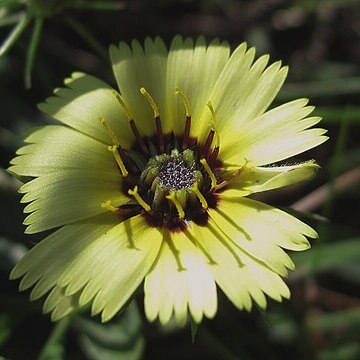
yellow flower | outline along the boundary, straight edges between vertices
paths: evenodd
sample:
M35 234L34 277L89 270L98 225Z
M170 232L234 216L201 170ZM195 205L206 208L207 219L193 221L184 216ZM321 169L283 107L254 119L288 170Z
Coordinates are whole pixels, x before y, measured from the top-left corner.
M20 188L25 204L27 234L59 228L28 252L11 273L11 279L22 277L20 291L32 287L30 298L34 300L48 293L44 306L44 312L52 312L52 319L57 320L79 305L91 304L92 314L100 313L103 321L111 319L128 301L144 281L146 317L151 321L159 318L163 325L173 317L182 326L189 313L198 324L204 316L212 318L217 310L217 284L237 308L250 310L254 301L262 308L266 307L266 295L278 301L291 295L282 278L295 266L283 249L299 251L310 247L306 237L318 237L313 229L285 212L246 197L251 194L284 186L309 179L318 168L314 161L284 166L266 166L303 152L327 140L324 129L309 129L321 119L309 116L313 109L306 99L299 99L266 111L286 78L287 69L277 62L267 67L269 58L266 54L254 62L255 50L242 43L230 56L229 45L214 40L207 46L202 36L195 41L176 36L168 52L161 39L146 39L143 48L136 40L129 46L123 42L110 48L111 62L121 94L97 78L79 73L65 80L66 88L60 88L39 108L61 122L38 129L26 138L27 145L19 149L10 170L20 176L34 178Z

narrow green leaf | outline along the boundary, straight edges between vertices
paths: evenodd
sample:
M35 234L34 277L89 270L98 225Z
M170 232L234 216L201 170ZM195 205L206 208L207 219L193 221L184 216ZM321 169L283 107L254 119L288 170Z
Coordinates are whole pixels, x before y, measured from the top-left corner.
M69 4L69 7L73 8L82 9L93 10L112 11L116 11L124 9L126 5L125 2L121 1L97 1L89 2L85 0L77 0Z
M360 249L359 244L360 238L354 238L352 239L342 240L335 243L329 243L322 245L314 246L310 253L297 253L291 255L297 265L298 269L306 274L314 274L330 270L352 262L360 262Z
M359 344L351 343L352 344L339 345L329 348L320 351L316 358L316 360L340 360L338 359L347 360L358 360L360 357L360 346Z
M354 308L334 312L324 313L309 319L309 325L311 330L325 332L329 331L333 331L338 328L342 328L342 332L346 332L355 334L360 332L360 309Z
M17 24L12 30L6 39L2 44L0 47L0 57L5 55L12 47L16 42L28 25L31 20L31 16L28 16L30 15L24 13L21 17L20 21Z
M313 114L315 116L319 116L323 118L322 123L327 124L340 124L343 120L345 111L348 123L354 125L360 125L360 106L354 106L339 107L335 106L317 106Z
M334 96L354 94L360 94L360 77L350 77L352 78L332 79L321 81L313 81L297 83L291 83L285 84L279 94L277 99L280 101L286 101L301 97L314 98Z
M41 17L37 17L35 21L30 42L28 49L26 60L25 73L25 86L26 90L31 88L31 83L32 71L34 66L34 62L36 55L36 54L40 40L43 24L43 18Z
M21 11L23 12L20 12L12 14L6 16L0 17L0 27L4 27L8 26L13 25L19 22L25 14L25 12Z

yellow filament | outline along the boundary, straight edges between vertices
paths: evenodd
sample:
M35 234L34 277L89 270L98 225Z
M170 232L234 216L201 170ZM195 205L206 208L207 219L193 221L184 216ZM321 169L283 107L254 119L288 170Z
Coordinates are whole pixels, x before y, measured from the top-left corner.
M108 200L104 201L101 205L101 207L112 212L117 212L118 209L112 205L112 204L111 200Z
M202 158L200 161L201 163L204 167L211 180L211 189L214 189L216 187L217 183L217 181L215 176L213 172L207 162L205 158Z
M132 118L131 113L123 98L116 90L112 90L112 92L119 102L127 116L128 120L131 120L133 117Z
M111 151L118 165L123 176L124 177L128 176L128 172L126 168L119 152L117 148L117 146L113 145L115 146L110 146L109 145L108 150Z
M180 95L185 109L186 115L188 117L192 116L191 115L190 108L190 104L188 99L184 93L180 88L176 87L175 89L175 93L176 95Z
M251 161L245 158L244 157L245 163L232 174L230 178L221 182L221 183L215 186L216 190L218 190L222 188L232 182L236 180L245 169ZM234 167L235 165L234 166L232 165L231 167Z
M108 133L114 145L119 146L120 144L114 132L109 124L106 120L107 119L103 118L104 117L100 118L100 123L104 126Z
M170 194L166 196L166 199L170 200L175 206L177 210L179 216L182 220L185 216L185 213L180 203L176 197L176 196L175 192L171 192Z
M160 116L160 114L157 106L154 100L150 94L147 91L144 87L141 87L140 90L141 94L146 98L150 105L153 110L155 118Z
M200 191L198 187L198 183L196 181L191 189L195 194L198 198L203 208L206 209L208 208L208 204L206 200Z
M215 142L216 146L219 146L220 144L220 140L218 132L215 128L215 124L217 121L216 115L211 101L209 100L206 105L207 105L212 115L211 122L212 129L215 133Z
M128 192L129 195L133 196L138 203L146 212L150 212L151 211L151 207L145 202L139 194L138 191L138 186L136 185L133 190L129 189Z

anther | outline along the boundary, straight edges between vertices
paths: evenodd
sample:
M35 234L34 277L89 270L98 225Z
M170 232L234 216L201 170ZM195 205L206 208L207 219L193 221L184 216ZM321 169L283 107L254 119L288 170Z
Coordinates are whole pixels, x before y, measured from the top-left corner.
M185 125L183 140L182 147L183 150L187 148L188 146L189 139L190 135L191 123L191 118L190 105L188 99L184 93L179 87L175 88L175 94L180 95L185 109L186 120Z
M186 117L191 117L190 107L190 103L189 103L188 99L184 93L180 88L176 87L175 89L175 93L176 95L180 95L184 106L185 110Z
M105 209L115 213L116 212L118 211L118 208L114 207L112 204L111 200L108 200L104 201L101 205L101 207Z
M151 207L144 201L138 192L138 186L136 185L133 190L129 189L128 192L129 195L133 196L138 203L146 212L150 212L151 211Z
M170 200L174 205L176 208L180 219L184 219L185 215L185 213L180 203L176 197L176 193L173 191L168 195L167 194L166 199Z
M103 118L104 117L100 118L100 123L104 126L108 133L114 145L119 146L120 144L120 143L117 138L114 132L109 124L106 120L107 119Z
M118 165L123 176L123 177L127 177L128 176L128 172L125 166L119 151L118 152L118 147L114 145L115 146L108 146L108 150L111 151Z
M217 181L215 175L211 169L205 158L202 158L200 161L203 166L204 166L205 170L210 178L211 182L211 190L215 188L217 184Z
M114 95L119 102L123 109L126 114L127 117L129 121L133 118L131 115L131 113L123 98L116 90L112 90L113 95Z
M140 93L145 97L150 104L150 105L153 110L154 114L154 118L159 117L160 115L158 108L154 100L150 94L147 91L144 87L141 87L140 89Z
M198 184L199 183L195 182L192 187L191 190L198 198L201 204L203 209L208 209L208 204L205 198L202 193L201 193L199 189Z
M160 154L164 152L164 144L162 127L161 123L159 110L154 100L144 87L141 87L140 90L141 94L145 96L154 112L154 116L156 124L158 140Z

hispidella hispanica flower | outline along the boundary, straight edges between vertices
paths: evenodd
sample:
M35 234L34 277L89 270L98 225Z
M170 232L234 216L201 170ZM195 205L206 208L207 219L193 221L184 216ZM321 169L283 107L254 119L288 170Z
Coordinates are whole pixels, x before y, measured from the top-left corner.
M306 99L301 99L267 110L285 80L287 68L276 62L268 66L269 56L262 56L255 61L255 50L243 43L230 55L229 46L216 40L207 45L202 37L194 41L176 36L168 50L160 39L146 39L144 46L134 40L130 46L122 42L110 48L110 56L119 91L90 75L75 73L40 106L41 110L55 118L60 123L41 127L26 137L26 145L19 150L9 169L16 175L32 179L20 188L25 204L27 234L57 228L54 232L36 245L22 258L11 273L11 279L22 277L20 290L32 287L30 298L34 300L47 295L43 311L51 312L54 320L63 317L76 307L91 303L92 315L100 313L103 321L109 320L127 303L138 287L143 285L146 316L151 322L158 317L163 325L173 317L180 324L184 324L189 313L196 323L204 317L212 318L217 310L217 285L237 308L250 310L254 301L261 309L266 307L266 295L278 301L291 295L282 278L295 266L284 249L299 251L309 248L307 237L314 238L318 236L312 228L285 212L252 199L248 195L288 185L309 179L319 167L312 160L291 165L287 159L326 141L325 130L313 127L321 118L308 116L313 110Z

